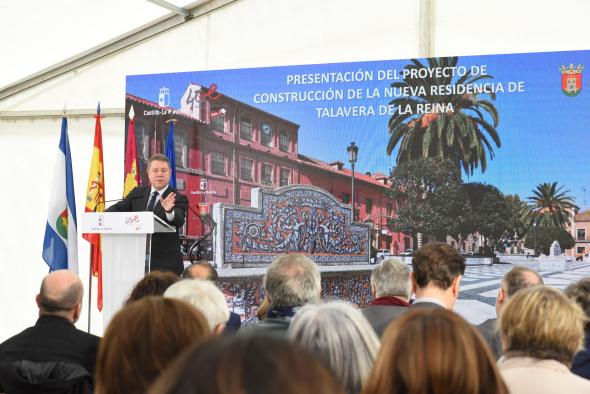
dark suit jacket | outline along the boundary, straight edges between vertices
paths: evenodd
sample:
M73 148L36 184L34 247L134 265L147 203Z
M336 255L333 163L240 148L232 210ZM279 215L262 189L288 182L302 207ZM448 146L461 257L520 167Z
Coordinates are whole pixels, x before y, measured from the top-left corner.
M574 359L573 364L571 369L573 373L586 379L590 379L590 330L586 328L585 335L585 349L577 353Z
M374 306L368 306L360 310L367 319L379 337L382 337L385 330L391 321L400 316L409 309L408 307L398 306L393 306L378 305Z
M170 186L163 193L162 199L166 197L173 191L176 195L174 211L174 221L167 221L166 213L159 200L154 207L153 213L165 222L177 228L175 233L156 233L152 235L151 250L151 270L171 271L180 275L184 269L180 247L178 228L184 224L188 205L188 199ZM106 211L113 212L123 212L146 211L151 190L151 186L141 186L133 189L123 200L108 208Z
M73 324L64 318L53 316L40 316L35 325L10 338L0 345L0 360L27 360L35 362L60 361L81 365L93 375L95 368L97 350L100 338L77 329Z
M419 303L413 302L409 309L420 308L444 308L440 305L435 303L429 302L417 302Z
M476 327L489 345L492 351L496 357L496 360L500 358L502 354L501 341L500 333L497 327L498 318L493 318L485 321Z

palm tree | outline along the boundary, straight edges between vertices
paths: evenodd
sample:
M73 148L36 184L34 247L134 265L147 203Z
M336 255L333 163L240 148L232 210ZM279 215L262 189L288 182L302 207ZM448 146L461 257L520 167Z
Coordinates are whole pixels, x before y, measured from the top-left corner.
M478 81L493 78L489 75L475 75L468 72L453 83L453 76L443 77L429 76L422 78L406 76L402 81L392 83L391 88L404 89L418 94L393 99L389 104L398 108L387 123L390 135L387 150L389 156L398 144L397 164L422 157L436 157L450 160L471 175L476 167L481 166L482 173L487 169L487 153L492 160L494 156L493 145L500 148L501 144L497 129L499 120L498 113L491 101L485 99L487 94L491 100L495 100L494 92L477 94L454 94L446 95L432 94L431 87L441 85L454 87L472 84ZM444 58L428 58L428 68L415 58L404 68L409 70L432 69L444 67L457 67L458 57L448 57ZM417 113L418 106L426 104L448 104L452 104L452 110L448 109L444 112L435 110L429 113ZM407 105L412 111L402 111ZM418 92L421 85L423 90Z
M573 219L579 208L575 203L574 198L568 195L569 190L563 190L563 186L557 188L557 182L550 183L545 183L539 184L533 192L534 196L528 197L529 204L529 209L530 225L541 226L551 226L564 228Z

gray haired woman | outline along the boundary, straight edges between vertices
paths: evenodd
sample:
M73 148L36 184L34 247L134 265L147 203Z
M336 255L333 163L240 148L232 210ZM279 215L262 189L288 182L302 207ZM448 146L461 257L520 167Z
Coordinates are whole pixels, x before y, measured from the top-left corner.
M289 330L289 336L306 348L323 358L332 369L343 384L349 394L361 392L363 386L372 369L380 344L378 337L362 313L352 304L340 301L334 301L322 304L310 304L302 307L292 320Z

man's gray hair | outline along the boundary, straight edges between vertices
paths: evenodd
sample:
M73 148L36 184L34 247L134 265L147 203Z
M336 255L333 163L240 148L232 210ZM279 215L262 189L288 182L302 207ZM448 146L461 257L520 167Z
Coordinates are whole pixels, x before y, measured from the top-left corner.
M515 266L506 273L501 280L501 284L505 291L507 297L511 297L518 291L522 289L537 285L543 285L544 283L543 278L534 270L530 268L521 266Z
M79 280L73 283L60 294L56 297L51 297L49 294L50 292L46 284L46 277L42 282L39 295L39 303L42 310L49 313L62 312L68 312L74 309L78 304L82 302L83 294L83 288L82 284Z
M273 307L291 307L300 306L310 302L319 302L321 290L321 280L319 271L317 265L308 257L302 254L289 254L277 257L267 269L263 282L265 290L269 296L270 305Z
M409 298L411 294L411 287L410 270L407 264L397 259L389 258L380 263L381 264L374 268L371 274L371 282L375 287L376 291L375 298L386 296L397 296L405 298Z
M224 295L215 284L207 280L195 279L184 279L170 286L164 293L164 297L178 299L187 302L203 313L209 324L210 330L214 330L217 325L226 323L229 319L230 313Z
M339 301L335 301L323 304L312 304L302 307L294 317L289 328L289 336L304 347L313 352L326 361L346 388L347 393L356 393L360 392L371 371L380 346L379 340L373 329L360 310L350 303Z

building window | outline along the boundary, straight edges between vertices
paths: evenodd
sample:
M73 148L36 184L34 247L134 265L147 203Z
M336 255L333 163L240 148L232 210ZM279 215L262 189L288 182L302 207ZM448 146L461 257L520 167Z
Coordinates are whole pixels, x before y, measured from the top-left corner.
M585 229L577 229L577 240L579 240L581 241L586 239L585 234Z
M261 144L264 146L268 147L272 147L272 128L270 125L266 123L262 123L261 128Z
M214 107L210 114L210 125L212 129L213 130L221 132L225 132L225 109L217 107Z
M212 174L225 176L226 174L226 164L225 155L221 153L217 152L211 152L211 156L210 159L211 161L210 166L210 170Z
M253 180L253 175L254 161L252 160L243 158L241 161L240 174L240 178L245 181L249 181L252 182Z
M351 203L350 202L350 195L346 193L342 193L342 203L347 204Z
M576 252L578 254L584 254L585 252L585 247L577 247Z
M253 139L252 128L252 124L251 119L247 116L243 116L241 117L240 126L240 138L245 140L252 141Z
M186 168L188 167L188 148L186 138L186 133L182 130L175 129L174 134L175 158L175 163L177 167Z
M136 137L137 150L138 160L148 160L150 151L150 140L149 131L146 123L144 120L136 118L135 128L134 132ZM124 140L127 141L127 136Z
M373 207L373 203L372 199L368 198L366 198L365 205L365 209L367 214L371 214L372 212Z
M279 149L284 152L288 152L289 150L289 136L286 130L284 129L280 131L279 138Z
M272 185L273 183L273 166L270 164L263 163L261 166L261 183L264 185Z
M290 183L290 177L291 171L288 169L284 169L283 167L280 171L280 179L279 186L288 186Z
M392 204L390 203L386 203L386 216L390 217L393 216L392 208Z

